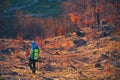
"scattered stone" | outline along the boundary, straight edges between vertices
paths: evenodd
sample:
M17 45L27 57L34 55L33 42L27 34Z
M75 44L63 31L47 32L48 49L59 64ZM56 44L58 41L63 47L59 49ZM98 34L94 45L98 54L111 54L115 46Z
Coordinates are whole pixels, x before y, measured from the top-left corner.
M108 56L106 54L102 54L101 57L103 59L108 59Z
M100 63L96 63L95 66L95 68L101 68L101 64Z
M120 67L120 63L119 63L115 61L111 61L111 64L116 67Z
M70 66L74 69L78 69L76 67L71 64Z
M102 38L107 36L109 35L105 32L102 32L99 36L99 38Z
M108 60L106 59L102 61L104 62L102 63L107 64L108 62Z
M73 47L70 47L68 51L76 51L77 49Z
M16 68L20 69L24 69L26 68L19 66L21 67L17 66L13 66Z
M94 51L93 54L96 55L97 53L98 52Z
M85 78L87 78L82 72L81 70L79 73L79 74Z
M25 60L23 57L19 56L17 56L18 60L19 58L21 62L24 62Z
M85 33L81 31L77 30L76 33L76 35L80 37L84 37L85 35Z
M88 58L83 58L82 60L83 62L88 63Z
M44 80L52 80L54 79L48 78L44 78Z
M101 25L106 25L107 23L107 21L103 20L101 21Z
M97 63L101 62L103 60L101 58L97 60Z
M109 40L113 41L117 41L120 42L120 37L113 37Z
M113 79L112 76L108 76L103 79L108 80L115 80L117 79Z
M0 55L0 61L5 61L6 59L4 56Z
M5 49L0 51L4 54L9 54L10 53L10 49Z
M6 40L2 39L1 38L0 42L8 42Z
M79 40L74 40L73 43L77 46L75 47L79 47L85 45L86 45L87 42L85 40L81 39Z
M45 70L48 71L53 71L54 73L55 69L53 67L48 64L47 63L44 67Z
M101 27L102 31L109 31L110 32L114 30L114 27L113 27L109 25L104 25L103 27L102 25L102 29Z
M58 52L56 52L52 55L60 55L60 53Z
M15 48L6 48L8 49L3 49L0 51L4 54L8 54L12 52L14 52Z
M14 75L18 75L18 73L16 72L12 72L9 74Z

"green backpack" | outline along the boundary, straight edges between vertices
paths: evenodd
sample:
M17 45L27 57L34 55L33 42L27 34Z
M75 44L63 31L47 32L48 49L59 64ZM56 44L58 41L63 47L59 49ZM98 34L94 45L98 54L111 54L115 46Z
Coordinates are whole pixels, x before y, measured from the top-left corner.
M30 54L30 58L32 58L34 60L38 60L39 54L39 49L31 49Z

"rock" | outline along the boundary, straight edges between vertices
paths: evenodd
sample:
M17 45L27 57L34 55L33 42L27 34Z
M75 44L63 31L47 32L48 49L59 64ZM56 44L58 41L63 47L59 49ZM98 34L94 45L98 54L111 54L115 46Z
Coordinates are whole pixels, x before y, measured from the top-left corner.
M99 36L99 38L102 38L107 36L109 35L105 32L102 32Z
M44 78L44 80L52 80L54 79L48 78Z
M70 67L74 68L72 69L78 69L76 67L71 64Z
M16 68L21 69L26 69L24 67L20 66L13 66Z
M16 49L14 48L6 48L8 49L3 49L0 51L4 54L8 54L14 51Z
M5 54L9 53L9 50L5 49L6 50L1 50L2 53Z
M112 30L112 27L111 26L107 24L108 25L102 25L100 29L102 31L107 31Z
M5 61L6 59L4 57L0 57L0 61Z
M44 69L47 71L55 71L55 70L51 65L47 64L44 66Z
M114 32L116 28L112 26L108 25L102 25L104 26L100 26L102 27L101 30L102 31L108 33L106 34L110 34Z
M85 45L86 45L87 42L85 40L81 39L79 40L74 40L73 43L77 46L75 47L79 47Z
M101 58L97 60L97 63L101 62L103 60Z
M77 49L73 47L70 47L68 51L76 51Z
M101 58L99 59L104 60L108 60L109 56L110 56L110 52L106 52L106 53L101 54Z
M88 63L88 58L83 58L82 60L83 62Z
M87 78L82 72L81 70L79 73L82 77Z
M77 30L76 33L76 35L80 37L84 37L85 35L85 33L81 31Z
M120 67L120 63L119 63L115 61L111 61L111 64L116 67Z
M14 75L18 75L18 73L16 72L12 72L9 74Z
M103 60L103 63L106 64L108 63L108 60L104 59L106 60Z
M96 63L95 66L95 68L101 68L101 64L100 63Z
M97 53L98 52L94 51L93 54L96 55Z
M60 55L60 53L58 52L56 52L52 55Z
M1 39L0 42L7 42L7 40Z
M108 59L108 56L106 54L102 54L101 57L103 59Z
M104 20L102 20L101 23L101 25L106 25L108 23Z
M4 55L0 55L0 61L6 61L6 59Z
M113 37L109 40L114 41L112 40L120 42L120 37Z
M26 61L25 60L23 57L19 56L16 57L22 62Z

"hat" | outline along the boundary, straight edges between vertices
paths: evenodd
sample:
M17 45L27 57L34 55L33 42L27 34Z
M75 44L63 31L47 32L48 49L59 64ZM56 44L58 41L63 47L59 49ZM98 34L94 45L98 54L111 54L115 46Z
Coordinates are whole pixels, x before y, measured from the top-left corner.
M31 41L32 46L37 44L36 43L35 41Z

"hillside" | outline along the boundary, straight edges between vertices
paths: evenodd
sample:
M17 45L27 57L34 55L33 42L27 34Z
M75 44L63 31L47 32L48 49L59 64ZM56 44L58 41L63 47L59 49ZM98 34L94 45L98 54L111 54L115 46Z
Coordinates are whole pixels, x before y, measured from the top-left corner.
M0 0L0 80L119 80L120 78L120 0ZM30 41L35 40L40 48L40 52L38 61L36 65L37 70L36 74L32 74L32 73L28 66L28 57L24 56L28 48L32 48L31 47Z
M33 17L43 17L56 16L62 13L62 9L60 7L60 2L62 2L62 0L60 1L56 1L52 0L54 1L50 0L19 0L21 1L12 0L10 1L6 0L1 3L4 3L0 5L3 5L2 12L3 16L6 17L15 17L15 16L18 11L22 11L24 17L25 16L28 14L32 16Z
M80 28L85 27L95 27L93 26L97 24L100 25L101 22L104 21L108 23L117 27L119 33L120 19L120 9L119 4L120 6L120 1L118 0L106 0L108 1L103 0L97 1L99 0L22 0L18 1L14 0L4 0L0 1L0 38L11 38L16 39L19 37L21 37L23 39L30 39L35 38L41 36L45 38L48 36L53 37L53 36L57 36L60 34L58 33L60 29L64 32L61 33L61 35L63 35L70 32L77 27L80 29Z
M44 39L46 40L38 39L36 40L39 46L41 47L40 58L37 63L37 70L36 74L32 74L30 70L27 65L28 61L26 56L25 58L25 53L26 47L30 47L30 41L3 39L0 40L0 50L1 48L0 57L0 79L3 80L118 80L120 77L120 36L117 36L113 34L113 29L115 28L109 27L109 30L105 25L99 27L97 26L93 28L82 28L82 34L80 31L79 35L74 32L67 34L63 36L59 36L52 38ZM92 32L94 29L97 30L96 35ZM87 32L89 35L83 34ZM104 29L105 31L102 30Z

